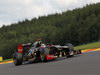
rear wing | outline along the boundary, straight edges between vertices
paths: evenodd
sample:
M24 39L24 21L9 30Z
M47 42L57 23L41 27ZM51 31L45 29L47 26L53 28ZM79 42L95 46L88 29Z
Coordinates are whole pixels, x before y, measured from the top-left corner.
M27 52L30 48L32 45L32 43L28 43L26 44L19 44L17 47L17 52L20 53Z

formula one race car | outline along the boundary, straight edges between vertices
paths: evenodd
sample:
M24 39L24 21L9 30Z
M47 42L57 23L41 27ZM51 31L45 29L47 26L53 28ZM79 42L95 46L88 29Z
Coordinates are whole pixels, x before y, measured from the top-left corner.
M42 44L39 48L34 48L32 46L32 44L30 43L26 43L28 44L22 44L18 45L17 49L13 55L13 60L15 65L18 66L16 65L21 65L22 63L28 61L26 62L30 61L34 61L32 62L38 61L47 62L48 60L52 60L57 58L66 56L67 57L71 57L77 54L81 54L81 50L74 50L74 48L72 44L69 44L71 43L64 45L66 46L56 45L47 45L43 46ZM33 51L31 51L32 47L33 49Z

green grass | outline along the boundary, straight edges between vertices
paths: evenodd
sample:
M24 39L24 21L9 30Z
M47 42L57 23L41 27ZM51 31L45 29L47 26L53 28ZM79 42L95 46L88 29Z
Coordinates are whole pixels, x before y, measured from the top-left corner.
M74 50L82 49L80 50L87 49L91 49L96 48L100 48L100 42L94 42L96 43L91 43L83 45L73 47L76 49Z
M1 62L12 61L12 59L6 59L2 61L0 61Z

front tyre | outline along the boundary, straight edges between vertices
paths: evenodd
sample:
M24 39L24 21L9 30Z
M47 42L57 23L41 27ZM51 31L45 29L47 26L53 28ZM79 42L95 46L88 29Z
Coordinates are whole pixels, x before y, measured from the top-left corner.
M42 54L41 55L41 60L42 62L46 62L47 61L46 56L44 53Z
M49 54L49 52L48 48L41 48L40 51L40 57L42 62L47 62L46 54L47 56Z

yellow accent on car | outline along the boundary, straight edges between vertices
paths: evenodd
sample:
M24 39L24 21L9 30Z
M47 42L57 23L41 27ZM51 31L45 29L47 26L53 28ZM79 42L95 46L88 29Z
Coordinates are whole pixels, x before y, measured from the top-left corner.
M3 57L0 56L0 61L3 61Z

